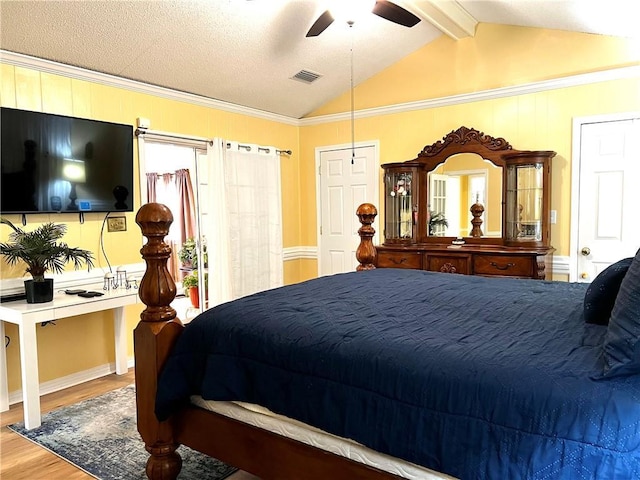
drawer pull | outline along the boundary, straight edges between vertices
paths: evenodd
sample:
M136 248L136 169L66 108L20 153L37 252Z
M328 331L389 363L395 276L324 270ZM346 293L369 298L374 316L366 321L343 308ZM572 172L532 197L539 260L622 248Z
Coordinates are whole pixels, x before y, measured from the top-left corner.
M399 260L397 260L394 258L389 259L394 263L394 264L399 265L405 262L407 259L408 258L404 257Z
M501 271L507 270L512 267L515 266L515 263L508 263L505 265L499 265L495 262L490 262L490 265L494 267L499 270L503 270Z
M451 263L446 263L442 265L440 269L440 272L445 273L453 273L453 274L457 273L457 270L455 266Z

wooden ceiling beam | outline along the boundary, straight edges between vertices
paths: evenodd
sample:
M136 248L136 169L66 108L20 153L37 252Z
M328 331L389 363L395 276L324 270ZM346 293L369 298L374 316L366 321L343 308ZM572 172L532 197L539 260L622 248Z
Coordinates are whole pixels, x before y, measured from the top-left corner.
M426 0L415 0L411 2L412 12L430 23L447 35L455 40L467 37L474 37L478 21L472 16L456 1Z

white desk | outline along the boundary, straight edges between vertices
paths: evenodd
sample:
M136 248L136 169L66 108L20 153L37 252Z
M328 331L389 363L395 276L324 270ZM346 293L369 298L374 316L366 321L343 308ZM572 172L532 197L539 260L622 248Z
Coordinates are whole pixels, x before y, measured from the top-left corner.
M105 296L87 298L56 292L52 301L47 303L29 304L24 300L4 303L0 304L0 337L2 344L0 355L0 412L9 410L9 403L4 326L4 322L16 324L19 330L21 370L25 429L32 429L41 425L40 395L37 350L36 326L43 322L105 310L114 310L116 374L127 374L127 348L126 327L124 315L124 306L138 303L138 289L118 289L106 292L102 290L102 285L72 287L103 292Z

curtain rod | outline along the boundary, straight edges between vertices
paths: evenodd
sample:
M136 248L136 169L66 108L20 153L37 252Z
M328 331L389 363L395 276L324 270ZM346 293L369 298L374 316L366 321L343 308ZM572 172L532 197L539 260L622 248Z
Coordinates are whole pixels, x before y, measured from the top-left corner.
M289 150L285 150L277 149L275 150L277 155L291 155L293 151ZM253 146L247 145L238 144L238 148L241 148L246 150L247 151L251 151ZM270 153L270 148L266 147L260 147L260 146L257 148L258 152L262 151L266 153ZM227 149L231 148L231 143L227 143L226 145Z
M150 130L142 127L138 127L134 132L135 136L150 136L153 140L160 139L166 140L170 139L174 139L183 141L200 142L205 143L209 145L213 145L213 141L205 138L193 136L178 134L167 132Z

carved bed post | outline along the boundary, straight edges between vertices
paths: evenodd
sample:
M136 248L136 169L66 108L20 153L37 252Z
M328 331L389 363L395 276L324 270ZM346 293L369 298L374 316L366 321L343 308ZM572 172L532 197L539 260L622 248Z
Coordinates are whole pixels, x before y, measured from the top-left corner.
M181 468L182 461L176 450L178 444L174 442L170 421L158 422L154 412L158 375L183 328L182 323L176 317L176 312L170 305L176 294L175 284L167 268L167 261L171 253L171 248L163 241L173 220L172 214L166 206L156 203L142 205L136 216L136 220L148 242L141 248L141 253L146 263L146 269L139 288L139 295L146 308L141 314L141 320L134 331L135 371L137 418L138 430L145 443L146 450L151 454L146 467L146 475L153 480L175 480Z
M371 226L377 214L377 209L373 204L365 203L359 206L356 213L362 226L358 231L361 241L356 252L356 257L359 262L356 270L359 271L376 269L375 265L377 257L377 252L372 240L376 230Z

